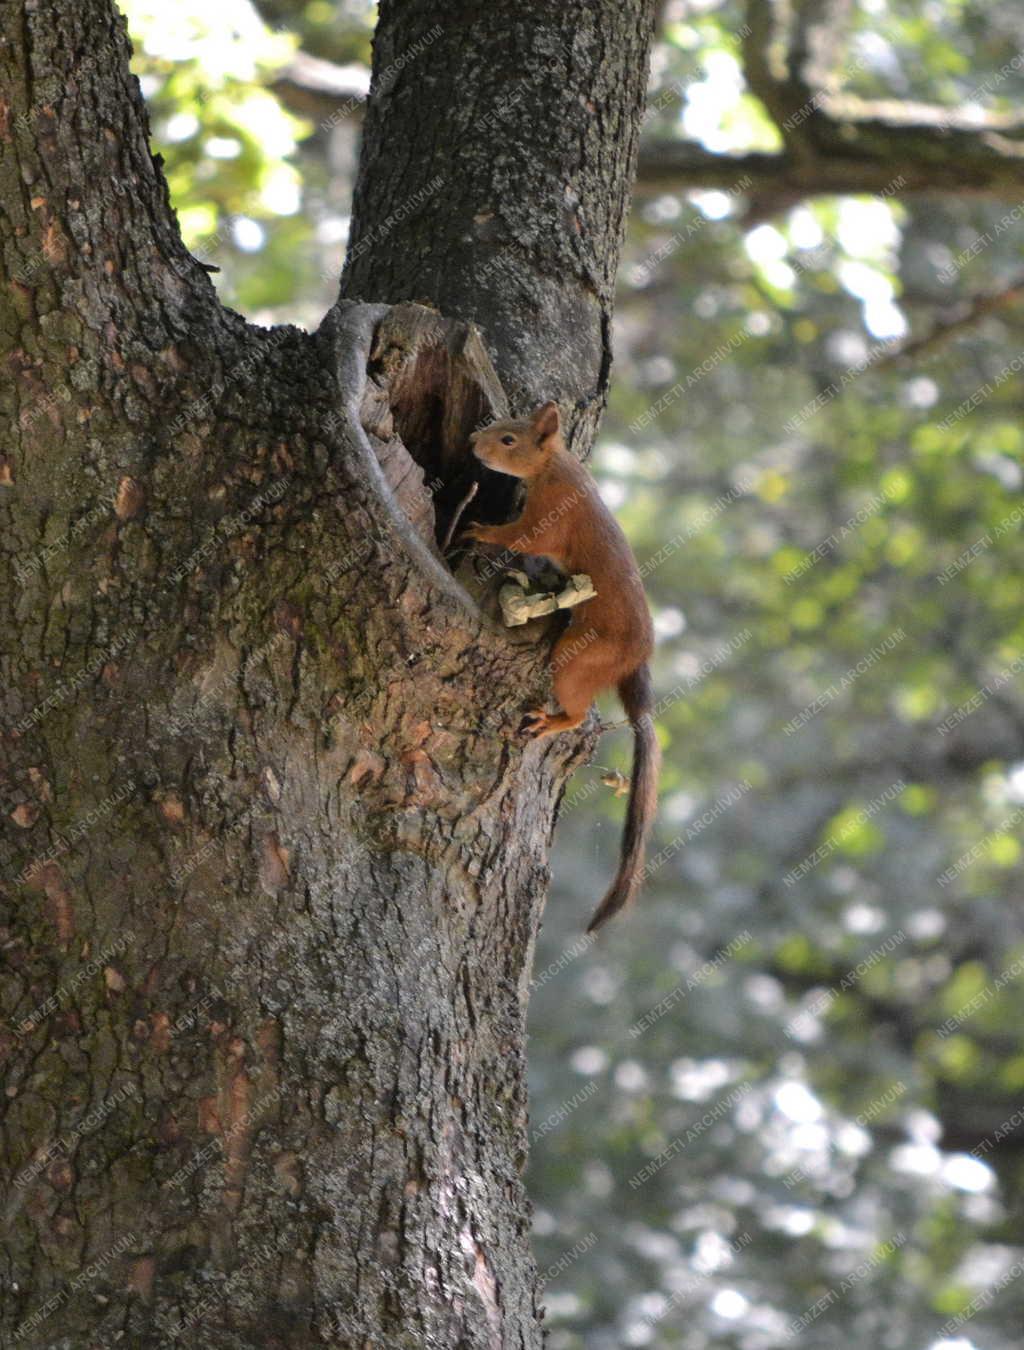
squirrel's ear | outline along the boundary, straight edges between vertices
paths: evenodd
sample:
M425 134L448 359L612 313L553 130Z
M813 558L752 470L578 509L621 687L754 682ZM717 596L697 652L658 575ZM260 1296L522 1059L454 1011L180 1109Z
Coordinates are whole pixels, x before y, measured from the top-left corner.
M535 411L532 420L533 428L539 440L544 440L550 436L559 434L561 427L560 417L558 405L552 401L548 401Z

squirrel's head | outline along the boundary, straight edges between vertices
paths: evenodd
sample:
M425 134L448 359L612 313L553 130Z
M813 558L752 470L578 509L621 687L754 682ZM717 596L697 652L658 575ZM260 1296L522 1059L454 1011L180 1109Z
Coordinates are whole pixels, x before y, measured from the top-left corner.
M497 421L470 436L469 440L474 454L483 463L494 470L519 478L533 477L544 469L554 453L562 444L560 416L557 404L549 401L536 410L530 418Z

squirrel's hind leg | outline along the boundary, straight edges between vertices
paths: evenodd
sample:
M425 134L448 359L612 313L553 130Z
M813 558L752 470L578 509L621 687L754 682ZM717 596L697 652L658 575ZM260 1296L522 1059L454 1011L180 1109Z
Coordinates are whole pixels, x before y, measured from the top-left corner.
M554 670L553 691L560 710L554 714L537 709L525 714L524 727L528 734L538 738L573 728L585 719L596 694L615 682L608 656L597 641L582 649L577 648L579 641L570 628L556 644L552 657Z
M569 729L580 724L586 715L586 709L580 716L572 716L566 712L548 713L541 709L536 709L525 714L522 724L522 731L536 740Z

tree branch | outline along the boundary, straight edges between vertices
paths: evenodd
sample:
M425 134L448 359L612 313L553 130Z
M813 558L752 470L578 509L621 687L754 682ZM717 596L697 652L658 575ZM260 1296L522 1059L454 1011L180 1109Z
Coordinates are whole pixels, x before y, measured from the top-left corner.
M322 131L350 116L362 117L370 85L370 71L358 63L341 65L298 51L275 76L270 86L285 105L298 114L317 120Z
M876 369L883 369L912 359L916 360L979 322L988 315L1017 303L1024 295L1024 274L1021 274L1008 286L996 292L981 294L944 313L927 332L909 341L901 348L881 358L876 364Z
M780 7L771 0L748 0L742 46L745 79L749 89L762 101L791 152L798 153L807 135L805 121L808 114L815 113L811 87L805 82L802 66L794 61L788 33L780 20Z
M716 154L694 141L660 139L641 142L637 176L637 191L731 188L745 177L758 214L764 216L803 199L820 195L879 194L902 196L925 192L953 192L1017 200L1024 189L1024 118L992 113L981 122L955 109L889 100L864 100L838 92L835 56L842 39L842 18L849 0L804 0L793 24L790 49L780 52L773 7L765 0L751 0L744 44L745 74L749 88L762 99L786 142L785 151ZM347 118L363 118L367 73L357 65L343 67L299 53L277 76L272 86L290 109L318 120L321 130Z
M209 316L220 309L212 283L182 243L158 157L151 156L148 143L148 117L139 87L129 69L130 48L123 20L108 0L85 0L23 10L17 3L3 4L3 31L23 37L0 46L0 120L4 128L0 148L8 190L0 207L0 226L7 225L3 262L18 286L33 293L35 309L51 307L51 287L60 292L63 307L76 310L87 327L107 325L107 346L116 351L120 335L133 327L121 311L126 288L147 313L151 335L158 347L176 331L183 337L195 330L200 304ZM74 139L76 128L93 127L99 133Z
M814 141L803 142L800 155L791 151L714 154L694 142L659 140L641 146L637 181L639 190L728 189L744 178L750 179L749 195L763 203L776 200L780 206L819 195L882 194L894 197L934 191L1018 200L1024 188L1024 121L995 118L969 129L942 109L914 109L917 121L893 115L891 104L886 106L874 116L837 118L819 109L813 119Z
M853 0L796 0L790 43L790 68L796 71L808 87L832 93L838 86L838 67L840 54L846 40Z

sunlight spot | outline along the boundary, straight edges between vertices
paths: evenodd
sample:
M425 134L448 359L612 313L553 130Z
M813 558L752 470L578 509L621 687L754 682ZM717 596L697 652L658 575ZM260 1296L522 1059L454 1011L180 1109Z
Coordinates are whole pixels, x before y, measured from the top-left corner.
M836 1134L836 1146L840 1153L855 1157L863 1156L871 1151L872 1143L870 1133L857 1124L848 1124L841 1127Z
M876 302L891 301L895 289L889 278L875 268L863 262L852 260L843 260L837 265L837 275L845 290L850 294L867 302Z
M644 380L647 384L654 385L665 383L672 379L675 373L675 365L669 357L662 355L656 355L641 363Z
M692 1263L694 1270L702 1274L709 1274L731 1264L732 1259L728 1242L720 1233L713 1231L705 1231L698 1235L695 1245Z
M863 309L864 322L869 332L876 338L883 341L904 336L908 332L909 326L905 317L898 306L889 301L878 300L865 302Z
M791 289L796 279L796 273L790 265L783 261L768 261L761 266L767 280L774 286L780 289Z
M746 978L743 986L746 997L756 1006L764 1012L775 1012L783 1006L785 1000L783 986L772 976L758 974Z
M582 1309L581 1301L576 1295L566 1292L556 1292L546 1289L544 1301L546 1310L546 1316L552 1320L563 1320L577 1317Z
M996 478L1007 491L1016 491L1020 488L1022 479L1021 470L1017 462L1000 453L992 452L982 452L974 455L974 462L985 472Z
M793 244L799 249L812 249L820 245L824 239L823 231L811 211L805 207L800 207L792 211L789 218L789 233Z
M747 233L744 240L744 246L748 255L753 261L761 264L783 259L789 250L784 236L772 225L762 224Z
M237 138L216 136L208 139L204 144L204 152L212 158L226 160L237 158L241 151L241 143Z
M917 408L927 408L933 406L939 396L939 386L931 379L924 376L918 376L908 381L904 388L904 397L909 406Z
M843 915L844 924L848 931L855 933L867 934L879 931L886 924L886 915L878 908L861 903L850 906Z
M587 1046L579 1048L572 1056L569 1062L576 1073L587 1076L593 1076L604 1071L608 1064L608 1056L604 1050L595 1046Z
M614 1080L617 1087L627 1092L637 1092L645 1090L648 1084L648 1079L646 1071L637 1061L628 1060L619 1064L615 1069Z
M693 311L696 316L705 319L714 317L718 312L721 306L720 296L712 290L707 290L700 293L693 302Z
M616 474L625 475L635 470L636 460L635 452L628 446L620 442L614 442L608 441L601 444L597 457L600 467Z
M958 115L966 120L978 125L984 124L990 118L990 110L976 102L970 101L960 105L958 109Z
M599 1005L606 1005L611 1003L619 993L620 987L620 981L604 966L595 966L584 973L581 982L583 989L590 1001Z
M274 97L261 90L257 90L236 105L235 115L239 123L261 144L264 154L270 159L281 159L295 149L295 142L291 124L281 116L281 108Z
M735 1320L743 1316L750 1306L748 1300L736 1290L724 1289L715 1296L710 1305L712 1312L718 1316L728 1320Z
M797 1151L810 1153L821 1153L827 1148L829 1141L828 1132L821 1123L808 1122L796 1126L788 1140Z
M775 1231L783 1232L792 1237L804 1236L813 1230L817 1221L816 1212L808 1208L792 1206L777 1206L765 1211L764 1222L766 1227Z
M991 1188L994 1180L991 1170L982 1162L965 1154L954 1154L946 1160L942 1168L942 1179L949 1185L956 1189L976 1193L985 1191Z
M265 233L263 227L253 220L244 216L236 216L232 223L232 231L235 242L240 249L246 252L257 252L262 248L265 241Z
M942 1126L939 1120L929 1112L923 1109L911 1110L907 1115L905 1123L908 1135L916 1142L934 1145L940 1140L942 1133Z
M654 1335L654 1328L650 1321L628 1323L623 1335L625 1345L631 1347L641 1347L650 1344Z
M733 203L729 196L723 192L713 190L709 191L693 192L687 194L690 201L706 218L716 220L723 219L729 215L733 207Z
M918 941L925 941L939 937L946 930L946 917L938 909L922 909L911 914L904 920L904 926L910 937Z
M668 638L676 636L683 632L686 626L684 614L674 606L658 609L654 617L654 625L656 636L660 638Z
M650 223L661 224L677 219L682 213L682 204L676 196L669 194L661 194L646 205L643 214L643 218Z
M180 112L171 116L164 125L163 134L166 140L173 143L185 141L196 133L199 128L199 119L191 112Z
M902 235L894 219L890 205L880 200L860 198L845 198L840 203L837 236L844 251L852 257L860 258L885 259L898 245Z
M679 1059L670 1066L670 1073L673 1095L686 1100L697 1101L704 1101L714 1092L730 1081L732 1074L727 1064L721 1060L696 1061L688 1059Z
M817 1121L822 1116L822 1105L803 1083L790 1082L782 1085L774 1094L774 1102L778 1110L795 1122L802 1124Z
M1009 799L1016 801L1024 800L1024 763L1017 762L1010 767L1007 774L1007 795Z
M683 823L693 815L699 800L698 795L684 790L673 793L660 804L663 819L676 823Z
M800 1010L787 1025L787 1031L796 1040L803 1044L810 1045L820 1041L824 1034L824 1028L822 1023L810 1008Z
M721 130L722 119L737 103L743 91L743 83L738 62L729 53L712 51L704 59L706 79L688 85L682 119L684 129L689 138L701 140L711 151L723 151L729 148L733 138Z
M734 1120L736 1126L740 1131L751 1132L763 1128L765 1114L762 1102L752 1094L740 1101L735 1111Z
M603 480L599 484L599 492L602 499L609 508L614 511L623 505L628 495L626 486L620 483Z
M336 244L345 242L349 235L352 217L331 215L326 217L317 224L315 234L318 241L325 244Z
M937 1149L929 1145L907 1144L893 1149L890 1155L890 1164L894 1170L918 1176L935 1176L939 1173L942 1163L942 1157Z
M629 1226L626 1239L637 1252L648 1259L662 1264L679 1261L681 1254L680 1240L672 1234L651 1228L646 1225L637 1223Z
M837 362L851 366L859 365L867 358L868 346L862 333L844 329L830 334L825 345L830 357Z
M260 193L260 202L269 210L279 216L295 215L299 210L301 202L300 183L298 177L290 167L282 164L274 167L269 173Z
M583 1180L588 1191L593 1195L603 1197L610 1195L614 1187L614 1178L609 1168L602 1163L590 1162L583 1170Z

